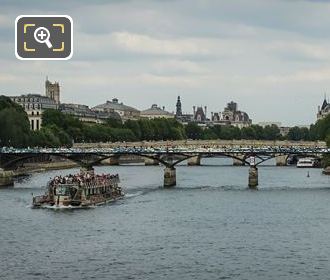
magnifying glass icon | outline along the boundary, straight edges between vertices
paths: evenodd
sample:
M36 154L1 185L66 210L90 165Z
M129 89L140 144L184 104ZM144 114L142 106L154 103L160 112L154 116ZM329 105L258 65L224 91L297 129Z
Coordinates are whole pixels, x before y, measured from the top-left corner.
M34 39L39 43L44 43L46 44L48 48L52 48L52 45L49 39L50 37L50 33L48 29L44 27L38 27L34 32Z

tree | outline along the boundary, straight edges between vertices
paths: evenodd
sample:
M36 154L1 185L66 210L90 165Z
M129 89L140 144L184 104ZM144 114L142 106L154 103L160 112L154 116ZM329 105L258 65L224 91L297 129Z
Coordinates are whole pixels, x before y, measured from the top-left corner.
M203 132L201 127L199 127L196 123L192 123L192 121L190 124L189 122L185 128L186 135L188 139L192 139L194 140L198 139L202 139L202 136Z
M240 139L241 137L241 132L239 128L237 127L231 126L231 125L229 126L225 125L227 126L223 126L221 129L220 139L229 140L236 139Z
M257 139L256 136L257 136L256 133L255 129L252 127L243 127L241 130L241 138L244 139Z
M130 129L134 134L136 139L139 140L141 140L142 135L140 126L138 121L127 120L124 125L124 128Z
M22 107L15 103L10 100L10 98L4 96L0 96L0 146L4 146L23 147L29 145L30 135L30 128L28 117L26 113Z
M287 137L289 140L300 141L298 140L303 140L305 141L310 140L310 133L308 128L305 127L301 128L296 126L291 128L290 129L288 133Z
M274 125L269 125L265 126L263 135L263 139L266 140L277 140L281 138L280 130L277 126L273 124Z
M258 125L251 125L251 129L252 127L255 132L255 139L258 140L263 140L264 138L264 130L262 126Z
M106 121L106 124L111 127L116 128L122 128L123 126L122 121L119 119L112 118L108 118Z

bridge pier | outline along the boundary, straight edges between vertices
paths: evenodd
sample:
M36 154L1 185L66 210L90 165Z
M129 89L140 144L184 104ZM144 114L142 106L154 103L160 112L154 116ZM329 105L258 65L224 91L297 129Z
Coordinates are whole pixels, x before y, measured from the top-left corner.
M238 158L233 158L233 165L236 166L243 166L245 165L244 156L245 155L234 155Z
M201 164L201 156L196 156L189 158L187 161L188 166L200 166Z
M0 168L0 187L5 186L12 186L14 185L13 176L14 175L13 171L4 171L4 170Z
M275 157L276 161L276 166L286 166L287 164L287 160L288 156L286 155L280 155Z
M144 160L145 166L154 166L159 165L159 161L155 159L149 158L145 158Z
M164 171L164 186L165 188L172 187L176 185L176 171L175 167L166 167Z
M119 157L117 156L113 157L110 157L102 161L101 163L105 165L119 165Z
M250 189L257 189L258 183L258 168L256 166L252 165L251 165L249 169L249 172L248 185Z

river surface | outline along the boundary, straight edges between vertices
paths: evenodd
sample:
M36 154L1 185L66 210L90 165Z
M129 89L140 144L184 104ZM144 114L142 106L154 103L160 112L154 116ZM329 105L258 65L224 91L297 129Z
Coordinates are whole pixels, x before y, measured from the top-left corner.
M309 279L330 279L330 176L321 175L321 169L309 169L310 177L306 176L307 170L294 167L277 167L269 165L259 167L259 191L247 190L248 167L230 167L231 161L223 159L205 159L200 167L177 166L177 186L172 189L162 189L163 167L159 166L146 167L134 165L111 167L96 167L97 172L119 173L126 196L123 200L103 206L81 210L30 209L31 193L41 194L48 179L57 174L73 173L76 169L39 173L15 182L15 188L0 189L0 279L170 279Z

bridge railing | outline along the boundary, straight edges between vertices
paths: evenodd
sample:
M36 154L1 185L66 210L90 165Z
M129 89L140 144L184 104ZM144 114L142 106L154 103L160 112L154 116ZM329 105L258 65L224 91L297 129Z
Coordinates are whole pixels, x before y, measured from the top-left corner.
M33 148L19 149L6 147L0 148L0 154L48 154L52 155L61 154L88 154L92 155L127 154L181 154L207 154L226 153L249 154L272 154L276 153L281 154L303 153L308 154L326 154L330 153L330 148L301 146L289 146L291 147L277 146L241 147L219 146L177 146L173 147L120 147L98 148Z
M190 147L193 146L220 146L237 147L235 146L248 147L277 146L288 147L292 146L307 147L326 147L326 143L323 141L281 141L277 140L273 141L263 140L177 140L175 141L150 141L128 142L123 142L91 143L74 143L73 147L78 148L100 148L123 147L159 147L182 146Z

